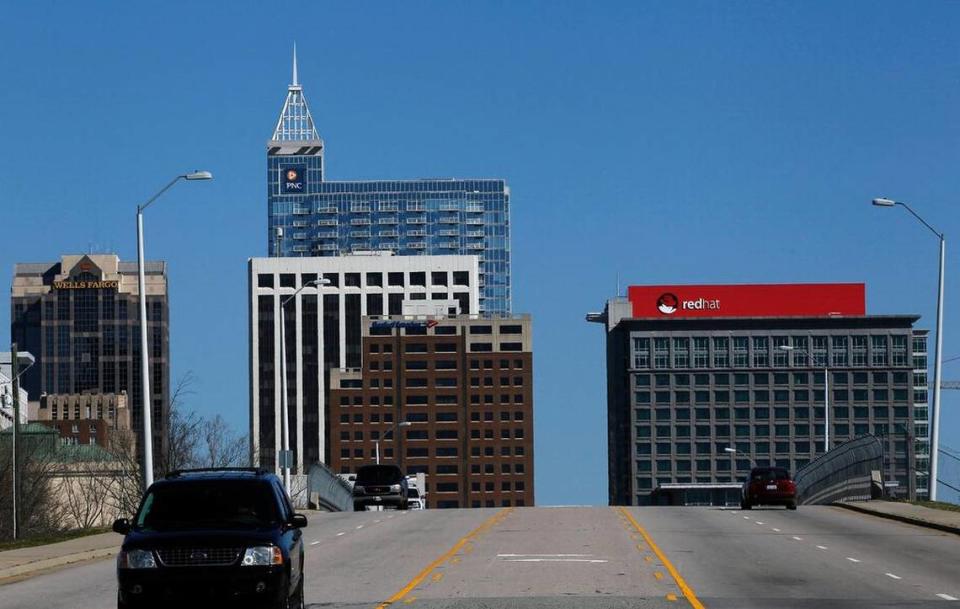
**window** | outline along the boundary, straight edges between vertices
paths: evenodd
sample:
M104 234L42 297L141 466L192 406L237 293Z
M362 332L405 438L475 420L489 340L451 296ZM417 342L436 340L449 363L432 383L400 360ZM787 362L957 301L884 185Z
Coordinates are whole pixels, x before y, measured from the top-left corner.
M448 286L448 276L446 272L442 271L432 271L431 274L431 284L435 286Z
M669 339L665 337L656 337L654 340L654 361L656 369L666 369L670 367Z
M404 274L401 272L389 272L388 275L388 286L404 286Z
M852 365L856 367L863 367L867 365L867 336L852 336Z
M753 350L754 348L753 363L754 367L765 367L769 365L769 356L768 341L767 337L761 337L753 337Z
M729 366L729 341L727 337L713 337L714 361L714 367L721 368Z
M892 364L895 366L904 366L908 364L907 349L907 336L903 335L894 335L892 338Z
M258 274L258 288L274 288L274 276L271 274Z
M831 362L834 367L842 367L847 365L847 354L848 336L832 336L832 347Z
M674 367L679 368L685 368L689 367L690 349L689 338L683 337L676 337L673 339L674 355Z
M786 336L774 336L772 340L773 342L773 365L776 367L787 367L789 364L789 350L783 348L789 346L789 338Z
M745 368L749 366L749 342L748 337L734 337L733 341L734 359L734 368Z
M296 281L296 275L292 273L281 273L280 276L279 285L283 288L294 288Z
M874 366L884 366L888 365L887 356L887 337L884 335L872 335L871 340L872 351L871 364Z
M649 368L650 364L650 354L649 352L650 342L649 338L639 338L635 337L633 340L633 364L634 368Z

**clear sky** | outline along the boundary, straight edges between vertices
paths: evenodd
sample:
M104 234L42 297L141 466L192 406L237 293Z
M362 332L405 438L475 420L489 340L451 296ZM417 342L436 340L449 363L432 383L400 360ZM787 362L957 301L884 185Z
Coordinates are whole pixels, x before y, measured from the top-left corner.
M868 312L921 314L921 328L935 326L937 239L901 209L872 208L869 199L881 195L908 201L948 238L944 358L960 357L960 238L960 145L960 2L454 2L221 2L7 2L0 18L0 284L9 285L14 262L55 260L62 252L111 251L135 260L135 206L176 174L199 168L214 172L214 182L180 184L146 214L147 257L170 262L173 380L191 369L199 380L191 405L207 415L220 413L245 430L248 410L246 259L266 254L265 148L289 84L291 46L297 41L301 83L327 147L328 178L505 177L512 189L514 310L534 315L536 486L538 503L606 503L606 436L603 337L600 327L583 321L623 284L860 281L867 283ZM942 443L960 450L960 391L944 392ZM960 487L960 464L944 458L942 476ZM0 344L9 344L9 306L0 307ZM944 379L960 380L960 358L944 365Z

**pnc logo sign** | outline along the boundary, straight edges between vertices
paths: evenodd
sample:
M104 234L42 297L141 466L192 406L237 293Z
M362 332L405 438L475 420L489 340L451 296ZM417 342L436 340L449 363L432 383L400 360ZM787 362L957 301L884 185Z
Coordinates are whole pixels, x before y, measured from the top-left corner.
M281 169L282 194L301 194L306 192L306 167L301 165L296 166L291 166Z

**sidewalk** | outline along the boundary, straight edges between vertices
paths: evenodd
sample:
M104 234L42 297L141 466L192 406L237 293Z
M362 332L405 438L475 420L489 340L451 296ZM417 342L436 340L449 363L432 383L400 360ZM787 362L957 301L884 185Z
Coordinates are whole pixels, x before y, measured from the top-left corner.
M108 558L116 555L123 539L121 535L111 532L86 536L57 543L4 551L0 552L0 584L8 579L30 574L39 571L86 560Z
M960 535L960 512L955 512L924 507L907 503L876 500L874 501L838 502L833 505L867 514L952 533Z

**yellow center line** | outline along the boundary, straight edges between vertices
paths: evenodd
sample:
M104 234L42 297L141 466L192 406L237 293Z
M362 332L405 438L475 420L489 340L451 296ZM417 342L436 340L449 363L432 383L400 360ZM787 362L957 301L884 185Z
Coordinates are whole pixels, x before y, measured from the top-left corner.
M485 521L478 527L463 537L446 552L431 563L409 582L406 586L382 603L378 605L376 609L384 609L396 602L402 600L439 566L452 557L471 540L496 525L514 509L512 508L505 508Z
M625 507L620 507L619 511L625 515L636 530L642 535L644 539L666 568L677 584L685 597L694 609L705 609L701 602L699 601L694 592L686 583L681 576L666 556L655 543L645 529L641 526L630 512Z

